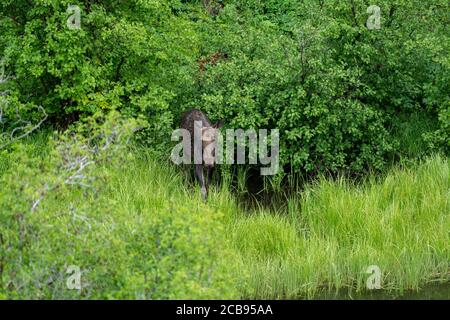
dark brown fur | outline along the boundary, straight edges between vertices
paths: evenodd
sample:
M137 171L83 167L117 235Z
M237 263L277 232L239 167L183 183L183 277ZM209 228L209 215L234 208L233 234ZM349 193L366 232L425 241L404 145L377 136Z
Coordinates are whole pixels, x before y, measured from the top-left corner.
M189 131L191 138L191 152L193 157L194 147L194 125L196 121L201 121L203 129L219 129L222 123L216 123L214 126L209 119L202 111L196 109L192 109L184 113L182 117L181 124L181 128ZM195 176L200 185L203 199L206 200L207 196L208 189L211 182L213 170L214 170L214 163L210 164L206 164L203 160L203 164L194 164L195 168ZM215 140L209 141L202 141L202 154L206 147L212 143L216 142ZM206 178L205 180L204 173L204 168L206 168Z

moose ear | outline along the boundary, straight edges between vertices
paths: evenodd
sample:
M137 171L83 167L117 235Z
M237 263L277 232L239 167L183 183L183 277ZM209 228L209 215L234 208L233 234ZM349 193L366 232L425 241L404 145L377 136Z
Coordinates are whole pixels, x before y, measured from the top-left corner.
M213 128L218 129L219 129L223 126L224 122L225 121L221 120L219 121L213 125Z

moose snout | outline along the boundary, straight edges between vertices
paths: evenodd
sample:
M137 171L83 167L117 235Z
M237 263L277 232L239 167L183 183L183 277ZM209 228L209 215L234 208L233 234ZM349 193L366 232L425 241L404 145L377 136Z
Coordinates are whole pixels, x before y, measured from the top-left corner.
M214 163L206 163L205 161L204 166L206 169L212 169L214 167Z

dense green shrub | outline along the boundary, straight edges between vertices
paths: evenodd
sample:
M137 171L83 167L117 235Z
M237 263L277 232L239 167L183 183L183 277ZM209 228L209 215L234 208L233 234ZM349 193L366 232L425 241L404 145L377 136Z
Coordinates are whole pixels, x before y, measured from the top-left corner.
M8 166L0 175L0 298L39 299L103 299L107 298L144 299L217 298L236 297L235 284L231 274L234 267L228 261L233 258L227 248L221 213L198 203L187 195L179 192L182 182L177 175L160 169L154 160L135 162L125 142L139 123L120 120L116 114L106 118L96 117L53 141L35 156L34 144L16 143L9 147ZM74 270L71 266L77 266L81 273L81 290L71 290L66 285L72 283ZM172 190L166 181L173 181Z
M449 79L448 52L449 48L448 3L444 1L425 3L418 1L405 1L398 3L383 0L377 3L381 8L381 30L369 30L365 25L368 17L366 1L239 1L232 1L233 5L228 5L208 33L210 46L226 55L218 64L209 68L202 76L199 87L202 94L196 102L215 117L228 119L232 127L255 128L279 128L281 132L281 161L295 170L316 171L348 169L356 173L368 168L382 168L391 153L398 149L399 141L391 132L414 114L418 114L425 119L433 118L437 127L438 117L442 128L417 139L424 139L438 147L449 143L448 119Z
M98 111L115 109L132 116L143 115L149 120L152 142L158 141L172 126L174 104L178 106L177 100L190 93L186 91L193 82L191 75L197 53L197 38L192 22L186 14L176 10L181 4L176 1L71 1L48 0L18 1L6 1L0 3L0 17L2 29L0 44L0 54L9 73L15 77L14 86L9 98L18 104L43 105L50 116L52 123L63 127L85 114L91 114ZM66 26L70 13L66 12L68 5L78 5L81 10L81 29L70 29Z
M281 165L293 171L319 172L345 170L361 172L369 168L381 169L393 153L399 152L399 136L393 135L412 113L434 121L429 130L417 138L432 149L449 151L448 109L449 101L449 3L444 0L430 2L407 0L394 3L384 0L376 2L381 9L381 30L370 30L366 27L368 2L362 0L346 1L256 1L252 0L204 1L154 0L108 1L4 0L0 5L0 53L7 73L11 75L7 98L10 110L20 109L27 117L38 117L35 108L41 104L49 115L47 123L64 128L71 122L98 111L117 110L127 116L144 116L150 125L139 134L141 141L150 144L155 151L168 158L167 143L181 113L189 107L198 107L208 112L213 119L225 118L228 127L281 129ZM81 30L71 30L66 25L69 15L66 11L69 4L81 7Z

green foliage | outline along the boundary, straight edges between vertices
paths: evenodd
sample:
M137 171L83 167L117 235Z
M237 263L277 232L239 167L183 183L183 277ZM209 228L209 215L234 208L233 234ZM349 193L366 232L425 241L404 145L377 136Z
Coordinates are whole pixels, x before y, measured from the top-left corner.
M12 107L18 107L28 116L37 105L43 106L50 117L49 122L65 128L70 122L99 111L118 110L126 116L144 116L150 125L139 134L140 141L150 144L157 153L168 156L167 143L181 113L189 107L198 107L208 112L213 119L225 119L231 128L280 128L281 140L281 163L285 168L312 173L347 170L359 173L369 168L382 169L391 154L398 152L400 143L391 132L399 123L412 114L423 114L424 119L433 119L436 128L420 137L419 145L426 142L430 149L448 151L449 137L449 45L448 2L444 0L429 2L407 0L394 3L386 0L377 2L381 9L381 30L370 30L365 26L369 15L367 1L252 1L186 1L170 0L94 1L6 0L0 5L2 34L0 41L0 52L8 73L12 75L8 99ZM69 15L66 11L68 4L81 6L81 30L72 30L65 25Z
M160 137L173 126L173 115L169 107L177 103L174 98L189 94L185 90L192 84L191 71L196 53L197 36L192 22L185 13L172 14L178 5L177 1L142 1L138 0L122 2L100 1L52 1L45 0L21 1L2 1L0 7L2 26L7 29L0 43L0 54L4 59L7 71L13 73L15 87L9 95L19 102L44 106L53 123L65 127L69 119L75 120L80 116L100 111L117 110L128 116L142 115L149 119L152 142L160 142ZM69 4L79 6L81 10L81 29L70 29L65 25L70 14L66 12Z
M86 0L1 0L0 11L0 298L57 298L61 299L132 298L156 299L314 296L318 288L364 288L364 268L373 263L383 268L385 289L415 289L433 279L448 280L449 243L448 161L438 156L410 169L395 170L381 179L356 186L344 179L333 181L323 179L287 203L288 216L273 215L263 209L252 215L242 212L228 190L233 180L231 172L238 172L237 190L244 195L249 167L231 168L224 166L221 190L212 190L208 204L200 202L198 194L192 195L175 168L154 159L169 158L171 133L184 110L193 107L202 109L214 120L224 119L227 128L280 129L280 165L295 178L329 172L359 173L383 169L391 159L418 158L433 152L450 153L450 30L448 1L378 0L381 11L381 29L370 30L366 27L368 2L363 0L267 0L190 1L184 0L130 0L126 1ZM74 265L81 268L82 290L67 289L68 267ZM68 5L78 5L81 10L81 29L68 28ZM131 152L128 142L132 139L151 148ZM263 181L278 190L285 174ZM64 133L49 133L55 128Z
M51 139L48 146L34 156L34 144L16 143L11 146L7 169L0 174L1 191L0 200L0 297L26 299L150 299L215 298L235 297L235 288L230 271L232 256L227 248L221 213L197 202L178 192L181 181L174 173L161 170L154 160L147 158L137 161L126 143L135 129L142 125L138 122L122 119L114 113L107 117L99 116L81 123L61 137ZM81 271L81 290L70 290L66 285L72 273L67 273L69 266L78 266ZM166 181L172 181L171 187Z
M300 298L321 298L322 291L329 292L331 297L341 289L350 290L344 298L354 298L366 290L367 268L372 265L378 266L382 272L381 287L394 295L410 290L419 290L429 283L449 284L450 276L449 270L450 212L449 192L450 188L449 160L436 156L404 168L395 168L383 177L372 177L359 186L344 178L333 180L324 178L314 184L308 185L300 196L294 195L288 201L287 215L276 215L260 210L251 215L238 213L230 229L234 244L241 254L247 269L252 271L242 296L261 299Z
M208 33L208 45L228 56L203 74L198 89L203 93L195 103L202 106L214 117L227 119L232 127L255 128L279 128L281 133L281 163L297 171L316 172L345 170L360 172L368 168L381 169L392 152L398 151L400 141L390 131L415 114L420 114L424 122L431 118L437 124L439 114L441 129L428 138L428 143L435 145L437 149L450 141L448 130L449 68L448 64L449 38L447 1L439 1L432 4L419 1L404 1L394 4L389 1L378 1L382 13L381 30L369 30L365 25L368 15L366 1L240 1L232 1L233 5L228 5ZM418 144L427 137L418 136Z

